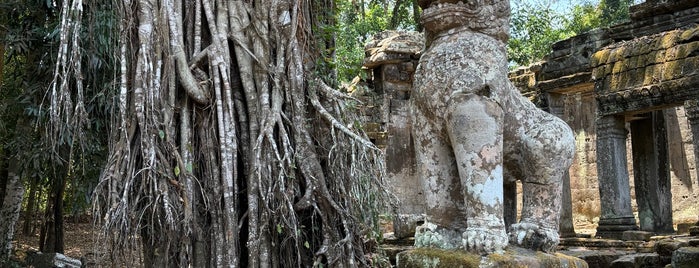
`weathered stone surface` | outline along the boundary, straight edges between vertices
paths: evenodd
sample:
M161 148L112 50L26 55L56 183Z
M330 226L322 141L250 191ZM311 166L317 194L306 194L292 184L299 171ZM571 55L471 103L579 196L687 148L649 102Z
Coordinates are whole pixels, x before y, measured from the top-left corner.
M593 249L600 249L611 248L623 250L637 250L644 246L642 241L631 241L613 240L607 239L585 238L562 238L561 241L560 246L567 248L575 248L577 247Z
M597 132L597 170L599 182L599 191L601 207L602 209L596 235L603 238L620 239L623 232L630 230L637 230L636 222L632 211L627 163L626 142L627 132L625 128L625 121L623 116L605 116L597 118L596 122Z
M59 253L45 253L37 252L36 254L32 254L27 257L26 263L29 267L54 268L80 268L82 265L81 261L76 259L71 258Z
M695 7L699 4L699 0L670 1L664 0L647 0L639 5L637 5L630 7L630 14L631 18L636 19L641 19L649 17L656 16L660 14L665 14L690 8Z
M629 241L650 241L651 237L655 234L654 233L645 231L624 231L622 234L622 240Z
M595 53L590 64L593 69L592 76L595 81L595 92L599 95L600 111L602 115L648 109L652 107L660 107L681 104L686 100L699 98L699 31L699 25L686 29L681 29L638 38L626 42L613 44Z
M537 250L552 251L558 243L559 213L561 205L562 178L572 161L574 150L574 138L570 129L562 120L537 108L517 91L507 78L507 62L505 45L507 24L509 13L509 0L478 0L467 2L429 4L422 17L428 37L428 48L423 54L416 72L414 87L411 99L413 106L413 124L419 176L424 181L427 206L427 222L416 231L416 246L450 249L463 249L481 253L499 252L509 243ZM523 202L520 222L509 227L509 239L503 218L504 208L503 182L505 178L509 181L519 180L523 181Z
M655 250L659 255L664 256L672 256L674 251L675 251L680 248L688 246L688 242L687 241L679 240L667 239L669 240L663 240L656 242L655 246Z
M689 228L689 232L691 236L699 236L699 226L693 226Z
M409 102L415 68L424 42L422 34L410 32L386 31L376 34L373 39L366 47L366 55L364 68L369 70L370 75L367 81L367 94L361 97L353 95L363 102L358 108L365 113L363 125L365 131L375 144L385 150L386 180L397 200L394 218L394 235L398 238L404 238L411 237L414 233L417 220L424 212L424 199L419 180L415 175L416 171L415 156L411 128Z
M365 47L366 57L362 66L367 69L372 69L380 65L391 63L398 63L408 61L419 57L419 53L423 50L424 39L422 34L412 32L390 31L385 31L377 34L373 38Z
M636 268L657 267L661 267L665 265L661 261L659 255L655 253L639 253L637 254L632 254L623 256L613 261L610 266L612 268Z
M424 215L408 214L399 214L394 216L393 223L394 230L394 234L398 239L404 238L411 237L415 234L416 226L421 225L424 220Z
M694 268L699 267L699 247L684 247L680 248L673 252L672 259L672 266L675 268Z
M398 254L397 259L397 267L402 268L413 268L417 267L432 268L484 268L489 267L536 268L552 268L556 267L585 268L589 266L581 259L558 253L550 254L518 248L509 248L503 253L496 253L485 256L458 250L444 250L436 249L422 248L403 252Z
M689 234L689 231L692 226L695 226L695 223L681 223L677 224L677 234Z
M612 262L629 253L631 253L627 251L613 250L582 250L578 251L562 251L564 254L578 258L584 260L590 267L601 268L608 268L612 266Z
M667 1L663 0L650 0L631 8L632 20L608 28L598 29L555 43L550 53L529 73L518 70L511 73L511 77L517 86L532 100L550 100L552 94L563 94L562 118L574 129L579 150L570 172L574 215L577 220L595 222L594 218L607 212L601 210L616 206L615 200L603 200L601 205L597 192L598 187L596 165L596 134L595 121L597 106L604 111L632 111L661 109L681 104L678 100L696 98L696 86L685 86L694 82L683 75L694 72L693 60L674 60L675 63L657 64L657 60L668 58L678 59L685 55L689 56L698 53L692 47L694 31L686 31L694 27L699 19L699 5L696 0ZM686 145L692 143L692 134L687 132L685 119L680 113L677 118L673 118L676 128L668 130L670 148L674 219L678 223L696 216L696 205L699 201L697 175L692 170L697 171L693 150ZM664 85L639 91L631 90L609 98L607 102L598 102L594 95L593 67L590 63L591 56L599 50L607 58L611 57L624 60L608 64L596 71L623 76L615 80L616 85L631 87L640 83L650 83L657 77L673 77L677 79ZM683 41L671 38L652 41L650 37L677 30L685 32ZM622 231L636 224L626 215L620 215L627 220L626 224L618 225L620 221L610 222L609 233L615 232L614 228L619 227ZM620 47L626 46L630 49L614 54L604 48L611 45ZM636 98L634 94L651 96L640 101L628 101ZM550 103L534 102L546 109ZM679 66L686 66L685 73L677 72ZM673 43L683 43L672 48L666 45ZM612 83L601 78L598 83ZM661 47L669 47L663 51L653 49ZM606 186L610 183L605 181L602 185ZM624 197L620 202L627 203ZM628 179L620 176L621 181ZM673 68L659 67L666 65Z

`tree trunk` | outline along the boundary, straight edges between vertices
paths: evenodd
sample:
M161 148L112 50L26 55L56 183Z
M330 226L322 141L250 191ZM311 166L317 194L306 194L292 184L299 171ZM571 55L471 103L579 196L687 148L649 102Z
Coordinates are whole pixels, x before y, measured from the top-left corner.
M40 251L47 253L64 253L64 221L63 216L64 212L63 205L63 197L65 189L65 178L59 177L61 179L54 179L51 186L49 197L47 200L47 207L45 215L45 221L42 228L43 235L40 238Z
M0 264L11 256L12 242L15 232L15 226L21 211L22 200L24 192L24 186L17 172L17 165L14 159L8 159L9 162L7 168L7 182L0 209Z
M39 185L38 184L39 178L33 178L30 185L28 198L26 208L25 206L24 219L22 233L25 236L31 236L34 234L35 226L34 221L34 217L36 213L37 209L36 208L38 204L35 200L38 198L37 194Z
M118 51L121 61L116 83L118 87L108 161L96 191L95 212L102 223L115 257L130 253L136 241L142 243L145 267L175 266L284 267L350 267L370 265L363 242L374 236L382 180L380 153L355 127L356 116L345 109L344 101L350 98L325 85L332 84L333 70L323 68L334 49L333 36L324 32L333 24L333 0L301 1L277 0L232 1L216 0L122 0L116 9L120 23ZM80 49L70 33L79 30L80 12L73 1L64 1L59 67L73 63L60 56L71 55ZM79 83L79 68L57 69L55 97L74 98L74 102L52 101L52 105L79 105L78 92L63 84L63 79ZM52 118L72 118L59 113L69 110L52 108Z

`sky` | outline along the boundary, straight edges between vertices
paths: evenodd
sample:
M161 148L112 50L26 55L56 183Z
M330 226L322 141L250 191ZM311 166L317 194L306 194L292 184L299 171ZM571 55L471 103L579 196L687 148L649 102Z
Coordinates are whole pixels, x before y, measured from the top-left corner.
M545 5L550 5L557 13L562 14L566 14L571 10L574 5L579 5L585 3L589 3L595 6L599 4L600 0L548 0L550 1L542 0L510 0L512 8L515 8L519 4L525 3L530 4L534 4L539 3ZM633 0L635 5L646 1L644 0Z
M511 0L511 5L516 5L519 3L531 3L529 4L538 3L546 3L550 4L553 9L561 13L565 13L565 12L570 10L572 6L576 4L589 3L596 5L601 1L599 0L552 0L548 1L542 0ZM633 0L636 4L644 2L644 0Z
M576 4L586 3L591 3L595 5L599 3L599 0L584 0L580 1L570 0L554 0L550 1L540 0L511 0L511 6L515 6L520 3L527 3L531 4L538 3L548 3L555 10L561 13L563 13L570 10L573 5Z

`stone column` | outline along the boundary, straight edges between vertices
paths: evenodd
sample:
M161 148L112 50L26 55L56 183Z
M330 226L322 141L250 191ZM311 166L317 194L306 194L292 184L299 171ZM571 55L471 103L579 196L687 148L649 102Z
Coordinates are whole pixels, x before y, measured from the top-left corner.
M620 239L623 232L629 230L637 230L636 222L632 211L631 204L629 180L626 155L626 137L627 133L625 126L624 116L616 115L604 116L596 119L596 130L597 140L596 144L597 164L601 209L601 214L596 236L604 238Z
M559 228L559 234L561 238L570 237L575 237L576 235L573 222L572 203L571 189L569 172L567 170L562 180L562 188L560 217ZM565 106L563 100L565 96L561 94L549 94L549 109L550 113L564 120L565 110Z
M684 106L686 115L690 125L691 129L693 145L695 160L695 170L697 173L697 177L699 180L699 101L695 100L689 100L691 101L686 101Z
M695 161L695 172L697 172L697 178L699 179L699 100L690 100L685 102L684 109L685 107L685 113L689 122L691 129ZM699 226L699 220L696 225Z
M658 233L673 233L671 185L668 152L667 131L663 111L659 110L642 115L643 119L636 120L631 122L631 130L634 176L636 199L638 207L640 230Z

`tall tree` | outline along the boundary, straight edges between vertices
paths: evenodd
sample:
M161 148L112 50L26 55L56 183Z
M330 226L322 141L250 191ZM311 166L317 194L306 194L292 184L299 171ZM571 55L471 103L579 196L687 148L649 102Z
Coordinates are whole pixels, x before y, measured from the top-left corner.
M327 86L327 49L334 36L321 32L333 24L333 0L300 1L280 0L231 1L215 0L121 0L114 8L119 25L115 50L119 58L115 84L114 117L110 126L109 156L96 192L95 207L114 252L127 252L140 236L146 267L188 266L233 266L264 267L317 266L350 267L371 265L367 255L371 249L365 241L373 236L381 177L379 151L357 131L356 122L342 103L347 97ZM79 65L84 41L75 34L81 32L84 3L80 0L65 0L62 6L60 31L61 39L54 83L49 92L53 125L74 125L72 140L79 140L86 121L83 86L87 82Z
M24 193L24 180L31 172L30 167L35 163L43 162L56 155L46 152L39 135L40 131L35 127L41 117L37 107L48 83L47 70L50 65L51 39L49 32L52 27L55 16L45 2L20 0L0 2L0 62L0 140L0 198L0 248L0 267L9 256L12 246L11 242L16 232L14 228L20 212Z

